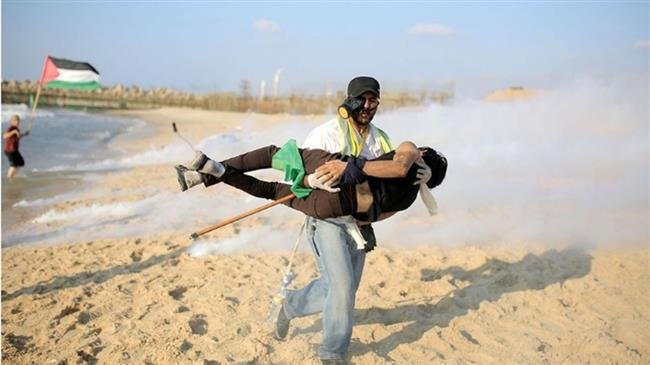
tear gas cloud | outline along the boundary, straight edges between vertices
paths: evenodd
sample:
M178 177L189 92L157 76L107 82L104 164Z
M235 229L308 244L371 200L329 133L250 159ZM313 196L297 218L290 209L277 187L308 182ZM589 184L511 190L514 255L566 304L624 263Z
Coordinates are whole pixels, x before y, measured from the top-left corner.
M396 113L382 117L382 124L395 140L411 139L418 144L428 144L444 153L450 162L446 180L434 192L440 207L440 214L432 220L426 217L421 203L387 222L377 224L376 231L381 240L398 246L403 242L426 244L443 244L501 242L528 242L550 244L612 245L647 244L649 212L648 181L649 158L648 143L648 79L633 83L599 83L592 80L582 80L564 89L547 91L531 101L496 103L472 100L460 100L450 107L434 106L424 112Z
M449 167L445 181L433 191L439 206L439 214L430 218L419 198L410 209L374 225L380 246L398 248L407 245L452 245L493 243L606 246L611 245L647 244L649 216L648 79L633 83L582 80L561 89L544 91L534 100L496 103L462 98L449 105L433 105L421 110L403 110L378 114L375 122L390 135L394 143L407 140L439 150L449 159ZM62 223L58 234L99 238L107 235L145 236L162 229L192 231L265 203L225 185L220 185L207 189L193 189L187 192L161 192L139 202L86 207L64 213L46 212L36 220ZM218 244L207 240L192 247L193 256L214 252L228 253L245 247L268 250L292 248L303 215L285 207L276 207L257 215L260 222ZM196 146L214 159L221 159L269 144L281 144L290 138L302 141L311 129L326 119L305 123L287 123L274 129L256 133L245 125L241 129L205 138ZM170 164L170 178L174 179L171 165L191 159L193 153L183 142L175 141L163 148L120 159L98 162L96 166L115 168L133 167L145 164ZM276 180L282 177L279 172L266 171L255 176ZM128 220L129 224L118 224L119 220Z

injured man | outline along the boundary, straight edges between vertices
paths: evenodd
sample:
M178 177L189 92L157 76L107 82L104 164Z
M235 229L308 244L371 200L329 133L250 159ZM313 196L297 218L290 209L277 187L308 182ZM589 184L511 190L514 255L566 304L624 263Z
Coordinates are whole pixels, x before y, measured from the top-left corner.
M297 149L303 162L305 175L301 182L304 187L317 189L305 197L292 199L284 204L309 216L321 219L350 216L361 222L373 222L384 219L411 206L417 197L418 191L425 190L422 194L426 204L425 195L444 180L447 168L447 160L443 155L428 147L419 148L411 142L402 142L397 149L372 160L332 153L317 149ZM291 185L283 183L262 181L245 173L261 169L271 168L274 155L280 151L278 147L271 145L219 162L211 159L199 152L190 164L176 166L178 181L183 191L203 183L206 187L223 182L256 197L276 200L291 194ZM330 173L341 176L335 189L321 183Z

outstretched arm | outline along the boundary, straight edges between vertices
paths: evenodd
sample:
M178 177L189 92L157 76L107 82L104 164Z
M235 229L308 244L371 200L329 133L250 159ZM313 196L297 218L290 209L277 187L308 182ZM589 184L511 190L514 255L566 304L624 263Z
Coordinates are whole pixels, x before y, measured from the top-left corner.
M4 132L3 134L3 138L5 139L9 138L14 135L18 136L20 139L20 133L16 130L15 129L8 132Z

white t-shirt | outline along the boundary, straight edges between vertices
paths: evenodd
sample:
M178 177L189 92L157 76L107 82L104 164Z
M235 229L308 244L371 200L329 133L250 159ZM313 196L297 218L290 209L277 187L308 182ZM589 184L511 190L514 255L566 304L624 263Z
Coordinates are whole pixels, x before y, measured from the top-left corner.
M344 137L351 132L347 122L341 124L338 118L335 118L313 129L306 138L302 146L304 148L316 148L325 150L332 153L336 153L349 154L349 147L342 145L348 140ZM368 135L362 146L360 156L368 159L372 159L378 157L384 153L379 137L380 133L377 127L370 123ZM357 140L361 141L362 137L355 128L352 128L352 133L356 134Z

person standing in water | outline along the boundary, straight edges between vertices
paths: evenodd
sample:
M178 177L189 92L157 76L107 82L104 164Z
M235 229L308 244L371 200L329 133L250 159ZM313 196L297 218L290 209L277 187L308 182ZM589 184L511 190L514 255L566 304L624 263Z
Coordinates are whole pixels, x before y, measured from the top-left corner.
M23 158L19 151L19 143L20 139L28 135L29 131L22 134L19 129L20 121L20 116L16 114L13 114L10 120L11 126L3 133L4 147L4 153L8 158L10 165L6 176L11 180L15 175L19 168L23 167L25 163Z

